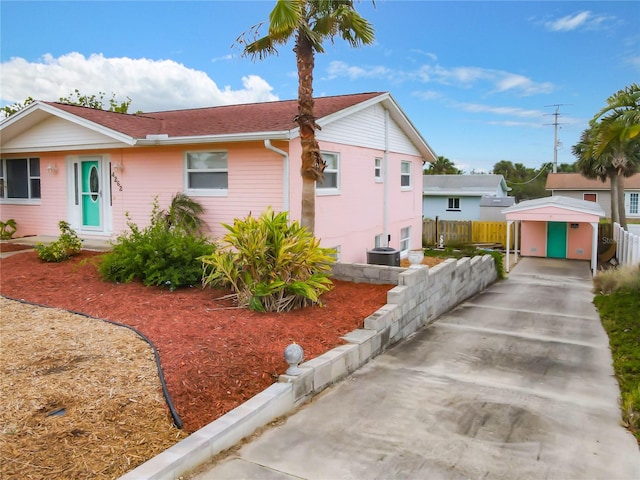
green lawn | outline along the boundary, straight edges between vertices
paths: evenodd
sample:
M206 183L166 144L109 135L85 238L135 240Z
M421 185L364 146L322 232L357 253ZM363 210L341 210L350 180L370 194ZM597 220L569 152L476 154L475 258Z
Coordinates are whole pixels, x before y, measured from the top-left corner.
M624 423L640 442L640 321L637 316L640 309L640 290L638 286L640 275L640 269L636 269L636 279L630 286L628 282L623 282L621 286L616 287L609 293L600 293L595 296L594 303L598 309L604 328L608 334L612 353L615 372L620 386L622 415Z

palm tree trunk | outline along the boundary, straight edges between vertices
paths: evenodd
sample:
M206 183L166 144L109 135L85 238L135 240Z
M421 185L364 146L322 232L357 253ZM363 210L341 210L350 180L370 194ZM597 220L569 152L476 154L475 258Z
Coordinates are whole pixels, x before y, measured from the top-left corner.
M299 81L298 86L298 115L295 120L299 124L302 152L301 157L302 194L301 215L301 225L306 228L313 234L315 225L315 183L323 178L323 172L326 165L321 156L319 146L315 138L315 129L320 127L315 124L313 92L313 70L315 61L313 49L311 43L305 35L299 29L296 39L296 44L294 49L296 56Z
M624 199L624 177L622 173L618 170L617 185L618 206L619 210L619 223L621 227L627 230L627 225L625 208Z
M612 169L609 171L610 187L611 211L611 219L613 223L620 223L620 216L618 188L619 184L618 179L619 175L616 169Z

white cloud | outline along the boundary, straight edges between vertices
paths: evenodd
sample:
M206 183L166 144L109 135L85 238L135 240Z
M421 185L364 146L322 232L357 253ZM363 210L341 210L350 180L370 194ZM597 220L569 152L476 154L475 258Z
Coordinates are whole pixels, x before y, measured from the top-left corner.
M563 32L581 29L596 30L607 28L615 21L615 17L594 14L590 11L583 11L545 22L544 25L547 30L555 32Z
M222 89L204 72L189 68L172 60L133 59L125 57L108 58L100 54L92 54L88 58L75 51L56 58L47 53L39 62L29 62L22 58L14 58L1 64L2 74L2 103L7 104L21 102L28 97L41 100L57 101L61 97L67 97L76 89L88 95L104 92L109 99L114 92L117 100L123 101L128 97L132 99L130 111L156 111L277 100L277 96L272 93L273 88L262 78L252 75L242 78L243 88L235 90L228 85Z
M536 82L525 76L504 71L477 67L458 67L448 68L437 65L425 65L418 71L418 78L426 82L432 82L465 88L475 87L481 81L491 85L489 93L513 92L520 95L526 96L543 93L551 93L554 89L552 82Z
M530 110L517 107L499 107L487 105L471 103L458 103L460 102L454 104L455 107L468 112L477 113L490 113L498 115L511 116L521 118L542 118L544 112L537 110Z
M386 67L382 66L370 66L364 67L348 65L346 62L340 61L331 61L327 70L329 80L330 79L334 79L340 77L346 77L353 81L362 78L374 78L389 77L392 73L392 71Z
M472 66L464 66L447 68L440 65L424 65L415 71L409 71L393 70L383 66L369 66L363 67L349 64L342 61L331 61L327 70L329 80L344 77L354 80L365 78L385 79L396 82L415 80L427 83L434 83L461 88L475 88L482 83L486 84L485 93L497 93L512 92L518 95L525 96L550 93L556 87L550 82L537 82L525 76L504 71Z

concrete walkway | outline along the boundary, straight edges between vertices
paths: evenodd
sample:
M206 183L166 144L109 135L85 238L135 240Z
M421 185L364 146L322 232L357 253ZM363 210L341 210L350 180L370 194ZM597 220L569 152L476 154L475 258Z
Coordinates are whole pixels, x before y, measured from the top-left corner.
M523 258L505 281L499 282L379 357L296 412L280 425L268 429L237 450L185 477L194 480L253 479L561 479L610 479L631 480L640 478L640 454L635 438L620 425L619 390L613 372L607 338L591 300L591 276L587 262Z

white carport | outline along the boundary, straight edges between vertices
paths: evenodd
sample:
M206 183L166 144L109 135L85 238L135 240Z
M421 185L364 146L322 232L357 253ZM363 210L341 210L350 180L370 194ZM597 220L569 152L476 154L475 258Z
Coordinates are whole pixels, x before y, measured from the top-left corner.
M524 201L501 211L506 216L507 224L507 252L506 272L510 270L510 230L511 224L515 223L515 260L518 260L519 230L524 224L536 226L528 228L527 235L532 238L526 238L527 245L532 245L527 253L531 256L540 256L562 258L587 259L591 261L591 268L595 276L597 270L598 226L600 218L606 215L598 203L560 196L552 196ZM572 242L579 246L580 242L585 243L584 233L581 238L577 233L572 234L573 229L577 232L580 226L587 224L591 225L591 231L590 254L579 248L575 248L575 252L569 250ZM551 247L559 246L561 251L563 238L565 243L564 248L565 256L551 255ZM555 239L550 236L552 225L555 230L559 226L560 237ZM562 238L562 225L566 230ZM524 231L522 240L525 244ZM520 253L524 255L523 248Z

